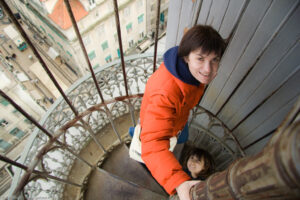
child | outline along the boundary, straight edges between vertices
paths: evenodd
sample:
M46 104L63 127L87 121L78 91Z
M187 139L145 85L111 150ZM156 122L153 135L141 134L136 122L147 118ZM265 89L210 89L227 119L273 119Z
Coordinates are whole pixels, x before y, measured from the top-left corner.
M214 171L215 165L213 160L210 154L206 151L202 149L193 147L189 152L188 152L183 164L184 171L188 174L190 175L193 180L204 180L210 176Z

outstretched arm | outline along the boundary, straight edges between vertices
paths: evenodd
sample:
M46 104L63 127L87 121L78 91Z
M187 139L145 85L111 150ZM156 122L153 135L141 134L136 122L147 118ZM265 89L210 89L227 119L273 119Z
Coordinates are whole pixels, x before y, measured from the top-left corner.
M152 175L164 188L169 194L175 194L177 185L178 186L191 178L183 171L181 166L175 157L173 153L169 151L170 143L169 139L174 136L173 133L173 129L175 125L176 111L176 106L174 102L171 98L166 96L159 94L161 95L153 95L150 100L145 113L142 124L141 140L142 146L142 158Z
M190 196L189 194L191 187L200 182L201 181L186 181L184 182L177 187L176 188L177 193L180 200L190 200Z

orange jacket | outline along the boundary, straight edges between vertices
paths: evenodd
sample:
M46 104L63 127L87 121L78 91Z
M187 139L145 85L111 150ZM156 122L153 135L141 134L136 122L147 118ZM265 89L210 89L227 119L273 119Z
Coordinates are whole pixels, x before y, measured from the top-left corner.
M142 153L141 157L152 174L152 175L165 190L170 194L174 194L177 186L191 178L183 171L183 170L180 164L175 157L172 152L169 151L169 138L176 136L178 132L182 130L187 122L190 110L198 103L203 93L204 86L202 83L198 86L188 84L177 78L169 71L163 63L162 63L158 70L150 77L147 83L140 111L140 120L142 129L141 133Z

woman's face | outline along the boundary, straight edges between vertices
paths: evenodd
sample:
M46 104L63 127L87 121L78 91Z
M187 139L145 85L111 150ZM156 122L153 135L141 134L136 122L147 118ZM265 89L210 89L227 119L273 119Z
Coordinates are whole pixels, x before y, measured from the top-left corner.
M190 171L193 178L197 178L198 174L203 170L204 170L204 163L205 165L203 157L199 160L197 156L193 155L191 156L190 156L187 162L187 167L189 171Z
M218 56L213 52L209 53L211 54L206 54L202 53L202 51L200 47L199 49L192 51L188 56L184 57L185 62L187 63L190 71L194 78L196 79L203 84L207 85L208 84L214 79L217 74L217 71L219 67L220 57Z

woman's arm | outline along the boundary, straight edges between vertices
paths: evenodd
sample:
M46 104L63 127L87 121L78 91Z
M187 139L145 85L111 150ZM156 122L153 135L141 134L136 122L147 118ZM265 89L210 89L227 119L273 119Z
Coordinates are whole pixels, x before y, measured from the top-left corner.
M155 179L162 185L169 194L172 194L176 192L175 189L184 182L191 178L183 171L181 166L175 157L172 152L169 151L170 138L174 136L173 133L173 129L176 117L176 101L171 99L171 98L161 94L156 94L158 95L154 95L149 99L147 107L143 117L141 137L142 149L142 158L143 160Z

